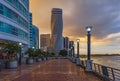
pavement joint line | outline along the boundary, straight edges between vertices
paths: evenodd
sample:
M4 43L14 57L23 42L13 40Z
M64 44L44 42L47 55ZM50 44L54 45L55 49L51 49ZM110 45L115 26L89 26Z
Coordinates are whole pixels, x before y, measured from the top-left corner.
M40 66L40 63L39 64L37 63L37 64L35 63L34 65L25 65L25 66L28 66L29 67L27 71L22 72L19 74L19 71L18 71L20 68L22 69L21 67L23 67L22 66L20 67L18 66L18 68L17 69L11 69L11 70L13 70L11 71L12 73L17 70L17 72L15 72L16 73L11 75L11 73L6 73L6 76L3 79L0 79L0 81L4 80L3 81L10 81L13 80L21 76L25 75L32 72L33 70L37 69ZM10 70L10 69L7 69L7 70ZM20 70L23 71L23 70ZM17 76L16 76L17 73ZM36 67L36 66L38 66ZM23 66L24 66L24 65ZM35 65L35 66L34 66ZM29 67L30 66L30 67ZM34 68L33 68L34 67ZM13 72L12 71L13 71ZM14 77L14 78L13 78Z
M20 76L17 76L8 77L5 81L12 81L10 80L15 81L102 81L100 80L95 76L91 74L86 74L84 71L84 69L75 65L66 59L65 60L59 59L58 60L54 59L54 60L45 61L38 63L35 64L31 66L30 67L28 70L21 70L24 72L19 75L19 73L15 73L18 75ZM10 77L11 79L11 80L9 79ZM27 71L25 72L23 71ZM12 78L13 77L15 78Z

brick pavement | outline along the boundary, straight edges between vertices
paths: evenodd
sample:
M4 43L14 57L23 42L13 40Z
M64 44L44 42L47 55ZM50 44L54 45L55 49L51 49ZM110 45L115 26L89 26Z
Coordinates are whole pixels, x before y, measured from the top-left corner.
M39 67L40 63L35 63L31 65L23 64L16 69L3 69L0 73L0 81L11 81L15 78L17 78L21 76L31 72ZM43 61L43 63L44 63L44 62Z
M10 81L103 81L101 80L92 74L90 73L85 73L83 69L81 67L77 66L68 60L66 59L53 59L55 60L51 60L43 62L37 65L36 64L37 68L32 71L22 75L18 77L16 77L16 79ZM9 81L11 80L7 80L5 81Z

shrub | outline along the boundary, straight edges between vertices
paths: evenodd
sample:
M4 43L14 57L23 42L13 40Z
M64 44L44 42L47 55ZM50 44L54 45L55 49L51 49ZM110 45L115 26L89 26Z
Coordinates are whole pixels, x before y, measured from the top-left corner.
M67 56L67 51L65 50L61 50L59 53L60 56Z

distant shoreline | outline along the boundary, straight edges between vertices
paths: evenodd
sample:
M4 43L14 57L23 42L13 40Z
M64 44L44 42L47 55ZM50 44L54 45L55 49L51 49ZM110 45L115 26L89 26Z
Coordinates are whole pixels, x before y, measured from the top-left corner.
M120 54L93 54L95 55L90 55L94 57L95 56L120 56ZM83 58L87 57L87 55L80 55L81 58Z

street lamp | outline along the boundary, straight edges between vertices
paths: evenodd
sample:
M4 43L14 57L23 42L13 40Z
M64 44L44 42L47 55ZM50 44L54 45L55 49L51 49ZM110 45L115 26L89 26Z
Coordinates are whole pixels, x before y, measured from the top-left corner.
M77 41L77 53L76 64L79 65L80 65L80 60L79 55L80 57L79 52L79 45L80 39L75 40Z
M79 45L80 39L75 40L77 41L77 58L79 58Z
M69 48L69 58L71 58L71 48Z
M73 47L71 45L69 52L70 56L70 60L72 60L72 51Z
M87 35L87 53L88 55L87 60L91 60L91 33L90 35L92 27L93 26L88 26L86 27Z
M70 49L71 53L71 58L73 55L73 47L71 45L71 51Z
M92 72L92 66L91 53L91 34L92 26L88 26L86 27L87 37L87 62L86 71L90 72L91 70Z
M34 47L33 45L32 49L36 48Z
M73 52L72 50L73 56L74 57L75 56L74 49L74 45L72 46Z
M75 64L75 54L74 49L74 45L72 46L73 47L72 50L72 55L73 53L72 57L74 57L72 59Z
M21 45L22 47L22 43L19 43L20 49L21 47L19 59L19 65L21 65L21 61L22 57L21 52L22 52L22 48Z

